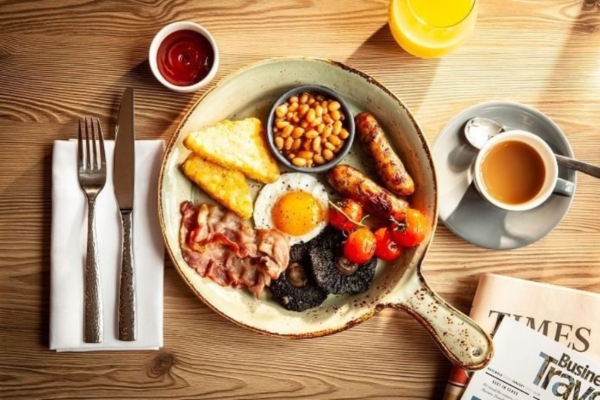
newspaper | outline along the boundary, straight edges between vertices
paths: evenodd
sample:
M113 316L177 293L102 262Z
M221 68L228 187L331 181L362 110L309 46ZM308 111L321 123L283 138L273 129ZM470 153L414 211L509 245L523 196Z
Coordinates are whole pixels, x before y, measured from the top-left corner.
M461 400L521 400L525 399L546 400L600 400L600 365L570 348L510 318L504 318L494 337L495 354L488 367L474 373Z
M595 360L600 360L600 319L590 317L600 314L600 294L577 290L555 285L541 283L494 274L485 274L480 279L472 305L470 315L483 329L492 334L503 316L507 316L550 338L563 344L572 350ZM453 367L443 400L456 400L460 398L469 379L468 373L458 368Z

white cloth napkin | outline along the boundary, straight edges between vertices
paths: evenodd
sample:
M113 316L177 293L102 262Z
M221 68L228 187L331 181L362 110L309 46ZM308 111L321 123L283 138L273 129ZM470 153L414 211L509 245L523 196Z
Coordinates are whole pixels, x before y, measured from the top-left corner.
M87 238L87 200L78 182L77 171L77 141L54 141L52 186L50 348L59 351L129 350L138 349L159 349L163 344L163 295L164 247L159 228L157 206L157 190L159 170L164 148L164 141L135 141L135 183L133 221L133 244L137 309L137 341L118 341L117 302L122 240L120 216L113 188L113 161L114 141L105 141L107 173L106 185L98 196L96 206L96 225L99 265L101 278L104 318L104 339L102 344L83 343L84 315L84 267Z

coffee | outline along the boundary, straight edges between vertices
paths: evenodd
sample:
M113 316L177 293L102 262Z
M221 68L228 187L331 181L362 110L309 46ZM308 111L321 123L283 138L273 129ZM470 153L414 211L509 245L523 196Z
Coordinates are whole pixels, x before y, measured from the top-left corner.
M482 178L488 193L497 200L503 203L514 205L525 203L537 196L545 182L546 172L544 162L538 151L528 144L521 141L512 140L502 142L490 149L481 165Z

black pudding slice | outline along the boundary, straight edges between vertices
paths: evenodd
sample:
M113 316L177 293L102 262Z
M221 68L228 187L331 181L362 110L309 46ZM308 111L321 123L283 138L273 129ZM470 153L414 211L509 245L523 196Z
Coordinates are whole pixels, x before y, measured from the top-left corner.
M377 263L377 259L374 257L367 263L358 265L350 262L343 256L343 244L346 238L341 232L331 227L329 227L316 238L311 241L312 244L309 250L310 265L315 278L318 285L329 293L336 294L354 294L363 292L368 290L373 280ZM354 270L354 272L348 272Z
M327 297L328 293L317 285L311 272L308 255L309 247L308 243L301 243L292 246L290 253L290 260L289 265L285 272L281 274L277 280L271 282L270 289L273 299L282 306L288 310L300 312L320 305Z

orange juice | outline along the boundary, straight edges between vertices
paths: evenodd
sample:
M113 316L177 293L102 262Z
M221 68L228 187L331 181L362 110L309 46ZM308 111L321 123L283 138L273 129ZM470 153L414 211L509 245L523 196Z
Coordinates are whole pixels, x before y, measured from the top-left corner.
M389 26L396 41L408 52L416 56L426 58L443 56L457 49L465 42L475 26L477 10L476 0L391 0L389 10Z

